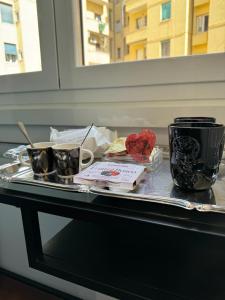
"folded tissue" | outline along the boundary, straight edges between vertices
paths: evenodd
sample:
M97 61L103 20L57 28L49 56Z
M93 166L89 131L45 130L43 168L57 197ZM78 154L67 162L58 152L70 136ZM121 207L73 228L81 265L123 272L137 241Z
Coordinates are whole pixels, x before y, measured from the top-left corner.
M83 145L83 148L91 150L94 154L96 158L100 158L108 148L113 141L117 138L117 132L115 131L110 130L105 127L99 127L93 126L90 131ZM81 144L89 129L90 129L90 125L88 127L80 129L70 129L62 131L58 131L57 129L50 127L50 140L51 142L60 143L68 143Z

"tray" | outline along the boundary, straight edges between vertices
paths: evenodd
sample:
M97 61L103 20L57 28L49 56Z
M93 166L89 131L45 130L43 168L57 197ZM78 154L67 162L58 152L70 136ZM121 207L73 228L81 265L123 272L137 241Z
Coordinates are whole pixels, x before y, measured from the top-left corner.
M147 173L144 180L135 191L129 192L115 192L105 189L94 187L95 186L89 187L85 185L69 184L51 181L39 180L34 178L32 170L30 168L21 166L20 162L15 162L11 164L0 166L0 181L10 183L5 188L12 188L11 184L18 183L16 184L30 185L55 189L73 192L82 192L119 198L123 198L131 200L152 202L157 203L181 207L190 210L196 209L196 210L204 212L210 212L225 213L225 164L221 162L220 170L217 181L210 190L198 192L185 192L174 186L170 173L168 160L165 158L160 167L156 171Z

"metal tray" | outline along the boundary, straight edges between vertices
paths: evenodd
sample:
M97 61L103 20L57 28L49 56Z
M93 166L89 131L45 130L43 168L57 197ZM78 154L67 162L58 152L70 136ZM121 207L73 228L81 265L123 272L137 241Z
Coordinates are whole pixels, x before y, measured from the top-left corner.
M145 201L177 206L190 210L195 209L204 212L212 212L225 213L225 164L221 162L220 170L217 181L210 190L197 192L185 192L174 186L170 173L168 160L166 158L161 165L156 171L147 173L144 180L135 191L129 192L112 191L92 186L90 187L83 185L72 184L57 182L57 175L53 176L52 181L47 181L43 178L35 179L32 170L28 167L22 166L18 161L11 164L0 166L0 180L3 182L15 183L52 188L69 191L74 191L90 193L101 195L107 195L112 197L123 198L134 200ZM6 188L10 189L10 183Z

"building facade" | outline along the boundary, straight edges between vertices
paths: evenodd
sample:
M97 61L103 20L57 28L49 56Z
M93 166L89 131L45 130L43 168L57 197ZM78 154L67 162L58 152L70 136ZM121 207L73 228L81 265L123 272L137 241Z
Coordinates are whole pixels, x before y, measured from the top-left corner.
M0 75L14 74L28 72L41 71L41 60L39 39L36 0L2 0L0 3Z
M92 14L92 21L86 17L86 30L90 36L95 32L95 42L98 47L98 51L95 51L96 58L87 64L92 64L150 59L154 59L164 57L171 57L220 52L225 52L225 1L221 0L149 0L111 0L107 1L93 0L87 0L86 5L89 17ZM90 24L94 19L99 25L99 20L105 24L105 29L104 34L100 32L96 23L96 30L90 30ZM100 54L101 45L99 35L104 35L107 41L107 47L103 48L105 52ZM85 53L91 52L92 45L87 45Z

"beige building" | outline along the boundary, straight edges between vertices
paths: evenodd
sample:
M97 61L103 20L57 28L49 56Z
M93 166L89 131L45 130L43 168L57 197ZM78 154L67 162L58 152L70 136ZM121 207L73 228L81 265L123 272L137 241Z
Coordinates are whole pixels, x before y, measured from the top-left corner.
M110 63L110 56L109 33L109 0L88 0L82 2L83 20L84 20L83 25L83 37L84 57L85 65L93 65L101 63L103 64Z
M41 69L41 62L39 38L36 4L36 0L5 0L0 2L0 74L2 75L18 73L40 71Z
M86 0L86 6L85 34L85 65L114 62L142 60L147 59L174 56L183 56L195 54L201 54L225 51L225 1L217 0L141 0L111 0L107 1L95 0ZM103 32L98 31L100 22L104 24L105 28Z

